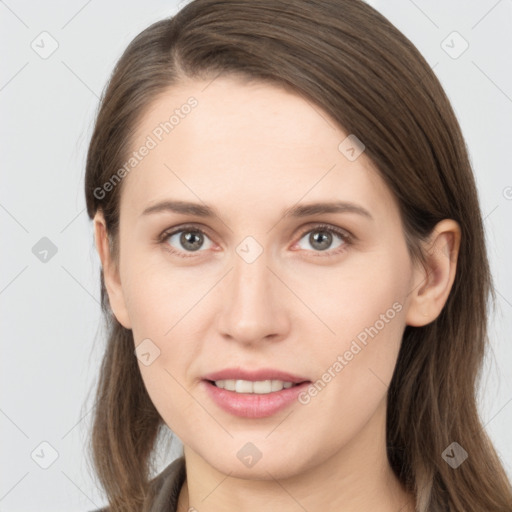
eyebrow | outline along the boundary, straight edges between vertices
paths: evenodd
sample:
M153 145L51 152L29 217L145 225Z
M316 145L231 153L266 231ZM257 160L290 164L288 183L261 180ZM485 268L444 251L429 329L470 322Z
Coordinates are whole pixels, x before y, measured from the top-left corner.
M293 206L287 209L283 212L283 216L289 216L298 218L327 213L355 213L373 220L373 218L369 211L361 206L349 202L337 201L332 202L320 202ZM147 207L142 213L141 216L165 212L171 212L202 217L213 217L218 216L215 209L207 205L185 201L165 200Z

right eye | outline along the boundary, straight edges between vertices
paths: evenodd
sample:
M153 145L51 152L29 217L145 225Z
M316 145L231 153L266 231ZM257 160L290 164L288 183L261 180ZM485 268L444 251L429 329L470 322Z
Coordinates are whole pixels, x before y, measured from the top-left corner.
M206 238L211 244L205 248L211 248L212 242L204 231L194 226L183 226L179 228L165 231L160 238L161 243L165 244L166 248L172 253L182 257L191 257L196 252L203 252L199 250L203 247Z

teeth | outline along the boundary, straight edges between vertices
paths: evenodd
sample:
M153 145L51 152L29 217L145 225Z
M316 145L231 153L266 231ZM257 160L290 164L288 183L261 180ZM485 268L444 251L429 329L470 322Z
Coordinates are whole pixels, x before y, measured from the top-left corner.
M220 388L241 393L265 394L290 388L294 383L277 380L253 381L227 379L229 380L219 380L215 381L215 385Z

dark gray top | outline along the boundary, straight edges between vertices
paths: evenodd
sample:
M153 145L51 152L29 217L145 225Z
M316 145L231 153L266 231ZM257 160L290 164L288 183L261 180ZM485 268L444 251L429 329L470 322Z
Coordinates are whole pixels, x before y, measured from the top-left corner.
M179 494L186 477L185 462L184 456L180 456L171 463L151 481L154 486L155 492L155 497L149 508L150 512L176 512L177 508ZM93 512L110 512L109 506Z

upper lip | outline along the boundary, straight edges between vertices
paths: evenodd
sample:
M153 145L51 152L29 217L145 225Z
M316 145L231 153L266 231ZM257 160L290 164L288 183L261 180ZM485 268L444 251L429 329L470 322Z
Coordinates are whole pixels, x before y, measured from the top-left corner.
M239 368L227 368L222 370L205 375L203 379L212 381L233 379L234 380L260 381L269 380L277 380L294 383L301 383L309 380L306 378L276 369L269 368L265 368L253 370L246 370Z

